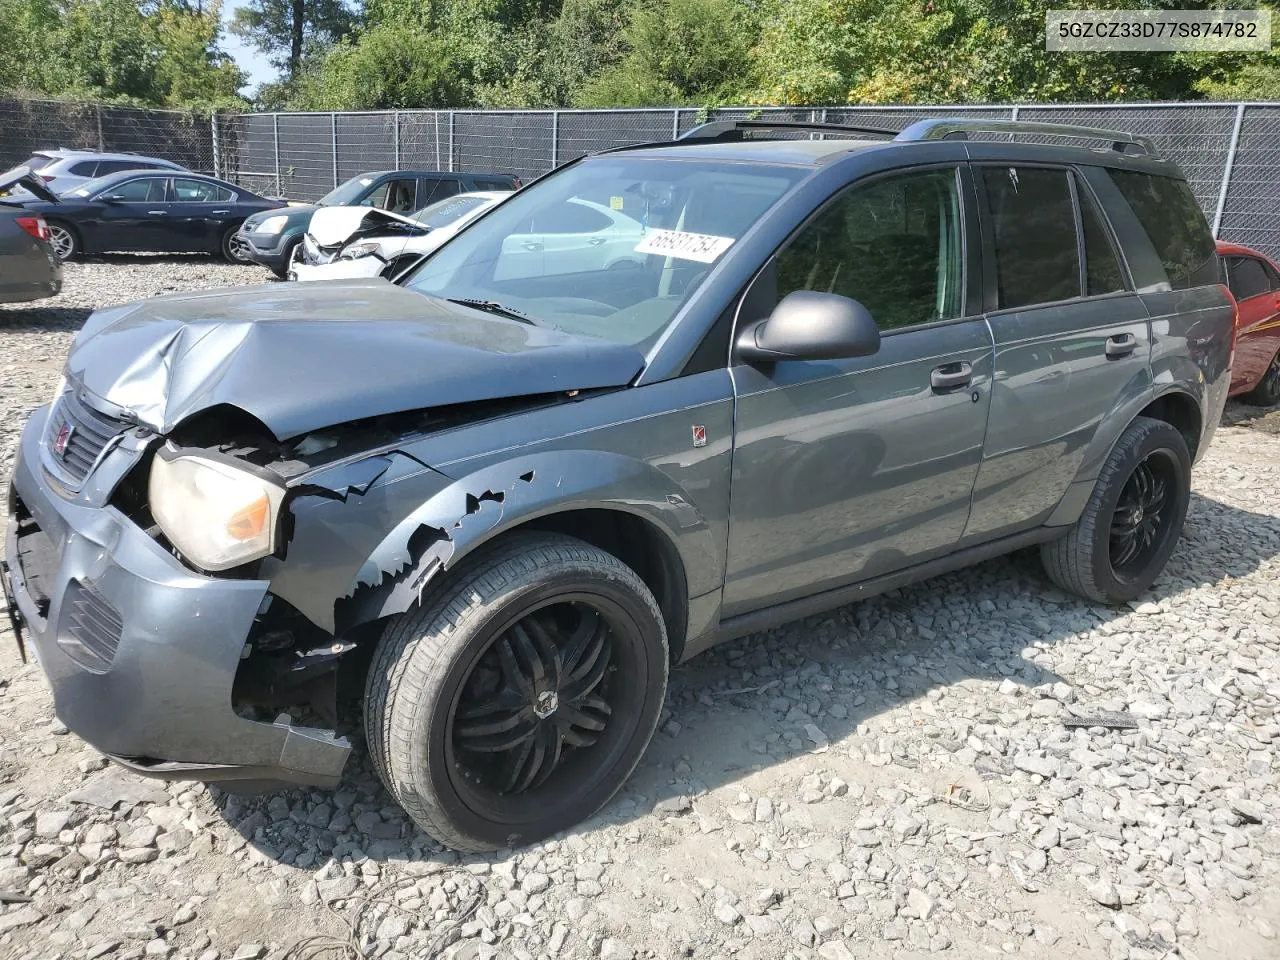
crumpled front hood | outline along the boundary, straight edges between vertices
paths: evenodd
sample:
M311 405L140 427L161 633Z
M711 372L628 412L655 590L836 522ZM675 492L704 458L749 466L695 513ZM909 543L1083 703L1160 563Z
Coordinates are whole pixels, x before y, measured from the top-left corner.
M131 413L139 422L164 435L193 414L220 405L234 406L256 417L281 441L326 426L384 414L485 400L627 385L643 367L643 356L633 347L568 334L485 314L377 280L271 284L169 296L94 312L77 336L68 359L68 375L94 395Z
M430 229L408 217L381 209L357 206L319 207L312 216L307 231L319 246L326 247L340 244L358 234L365 234L389 227L405 231L405 235L428 233Z

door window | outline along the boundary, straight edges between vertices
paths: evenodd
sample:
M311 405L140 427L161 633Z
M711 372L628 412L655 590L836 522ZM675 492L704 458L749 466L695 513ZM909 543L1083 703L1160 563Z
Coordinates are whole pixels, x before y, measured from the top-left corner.
M994 235L999 308L1006 309L1079 297L1082 292L1074 210L1067 171L1043 168L991 166L981 168Z
M1204 215L1189 186L1185 180L1133 171L1109 170L1110 176L1140 221L1164 266L1171 288L1180 289L1220 282L1215 243Z
M209 203L230 201L233 196L232 191L220 185L201 180L176 178L173 180L174 200L181 202L202 202Z
M1236 300L1243 301L1268 292L1271 288L1270 280L1262 263L1252 257L1234 256L1227 259L1229 287Z
M124 201L158 203L166 201L166 178L142 178L133 180L108 188L104 191L106 195L118 197Z
M834 293L857 300L868 309L882 330L961 316L963 268L961 208L955 168L886 178L848 189L800 231L777 258L777 299L797 290Z
M380 184L367 194L360 204L399 213L408 213L418 208L416 204L416 179L391 179Z
M1086 266L1086 296L1097 296L1124 290L1124 282L1120 266L1106 227L1094 201L1077 181L1077 195L1080 205Z
M434 203L465 191L461 181L453 178L440 178L438 179L424 180L421 185L424 193L429 192L429 199L424 202Z

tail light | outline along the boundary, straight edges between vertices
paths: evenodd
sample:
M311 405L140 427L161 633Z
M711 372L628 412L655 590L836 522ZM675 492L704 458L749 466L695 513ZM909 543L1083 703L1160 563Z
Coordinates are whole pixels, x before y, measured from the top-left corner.
M43 181L47 182L51 182L56 179L56 175L47 175L41 174L40 177Z
M16 218L17 225L34 238L43 241L50 241L50 232L46 221L41 216L21 216Z

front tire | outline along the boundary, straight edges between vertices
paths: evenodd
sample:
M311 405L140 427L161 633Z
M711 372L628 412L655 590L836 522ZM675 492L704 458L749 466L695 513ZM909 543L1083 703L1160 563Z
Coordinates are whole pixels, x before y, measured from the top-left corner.
M386 787L418 825L447 846L468 852L528 844L567 828L592 815L612 797L630 775L653 735L665 697L668 662L667 634L657 602L636 573L611 554L576 539L556 534L516 534L460 565L413 610L390 622L374 655L366 683L365 732L373 762Z
M1093 491L1083 513L1064 538L1041 545L1041 560L1050 579L1061 588L1097 602L1116 604L1134 599L1151 585L1167 563L1180 535L1189 503L1191 459L1183 434L1166 422L1139 416L1127 427L1103 465Z
M1272 360L1266 372L1253 390L1246 397L1247 401L1253 405L1267 407L1280 403L1280 350Z
M57 258L61 261L69 260L80 252L81 246L80 239L74 228L60 221L52 220L47 220L48 228L50 232L50 243Z

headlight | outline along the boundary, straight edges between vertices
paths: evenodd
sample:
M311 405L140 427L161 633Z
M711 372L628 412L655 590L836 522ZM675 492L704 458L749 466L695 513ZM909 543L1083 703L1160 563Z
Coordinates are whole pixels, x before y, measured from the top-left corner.
M284 229L288 221L288 216L273 216L265 219L256 226L253 232L263 234L278 234Z
M353 244L342 249L338 256L338 259L350 260L376 254L380 251L380 245L378 242L371 241Z
M149 501L154 518L175 548L196 566L209 571L224 570L272 553L284 488L246 470L215 459L182 452L168 443L154 457L149 482Z

